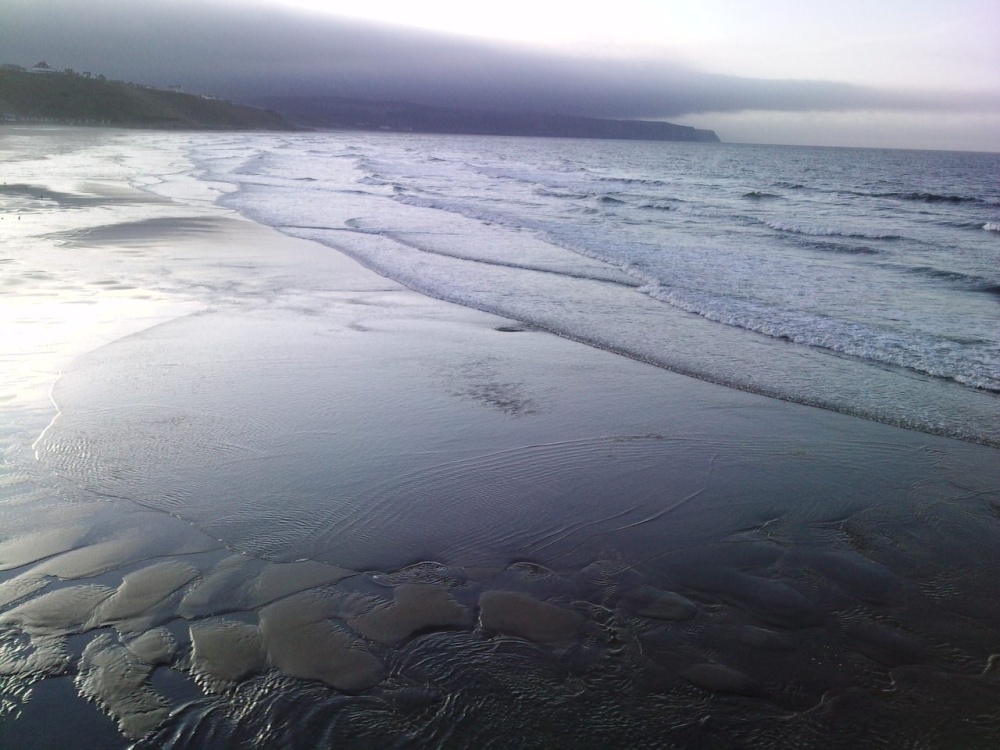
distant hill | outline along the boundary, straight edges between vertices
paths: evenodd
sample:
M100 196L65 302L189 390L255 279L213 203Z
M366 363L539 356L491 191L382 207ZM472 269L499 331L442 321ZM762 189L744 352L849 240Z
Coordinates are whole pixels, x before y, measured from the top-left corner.
M660 141L720 142L715 132L665 122L634 120L612 120L548 114L524 114L426 106L395 102L375 102L338 98L293 98L266 98L258 103L281 112L290 120L307 127L425 133L480 135L502 135Z
M477 135L502 135L660 141L720 142L714 131L656 121L600 119L562 115L497 112L429 106L397 102L376 102L338 98L270 98L257 102L262 108L241 105L213 98L144 86L71 71L58 72L45 67L26 70L12 64L0 66L0 123L51 123L158 129L257 130L292 130L310 128Z
M0 66L0 122L49 123L114 126L131 128L237 130L297 130L277 113L206 97L172 91L168 91L71 72L57 72L53 70L29 71L10 65Z

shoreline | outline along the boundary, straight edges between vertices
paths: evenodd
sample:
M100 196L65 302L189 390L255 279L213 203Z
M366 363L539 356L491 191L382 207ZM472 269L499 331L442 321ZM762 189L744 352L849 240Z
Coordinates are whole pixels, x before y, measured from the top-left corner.
M765 313L701 299L697 293L671 292L669 283L635 266L620 267L613 257L573 241L574 231L553 229L555 242L519 230L485 204L451 195L428 198L415 197L382 195L378 170L362 167L373 187L352 190L356 170L338 159L354 150L385 150L406 161L408 148L448 150L448 140L416 137L402 141L387 136L383 139L360 139L341 154L336 139L307 141L300 145L330 146L331 154L323 166L331 179L299 207L284 206L283 200L300 188L275 170L276 187L266 175L245 177L246 188L219 201L290 235L317 241L361 261L365 266L404 283L420 293L525 322L558 335L711 382L921 431L998 447L997 393L960 384L962 371L939 370L918 357L927 342L919 338L896 347L911 354L900 356L884 348L893 336L880 329L881 317L871 326L838 322L847 338L824 343L824 318L773 320ZM245 182L222 163L218 179ZM682 270L698 265L686 250L677 261ZM866 329L876 339L867 355L864 339ZM459 161L473 158L464 147L452 156ZM212 149L205 149L200 156L211 169ZM975 318L981 328L988 311L984 306ZM614 235L603 236L595 225L594 232L613 247ZM326 193L326 203L319 212L317 200Z
M124 258L113 278L125 288L100 293L143 298L143 279L170 299L189 286L199 310L108 342L76 359L54 386L60 421L38 438L38 462L25 476L45 491L9 485L0 501L8 525L0 540L0 629L24 633L31 645L16 674L28 691L75 676L79 697L19 702L20 720L0 714L0 736L14 741L42 732L52 709L83 718L96 704L142 747L224 731L234 746L280 714L288 733L302 717L296 704L372 713L371 700L388 702L430 742L452 732L539 739L557 730L583 746L618 746L631 731L669 743L724 738L737 745L764 730L787 740L828 736L833 746L849 746L873 732L960 738L963 715L987 716L1000 691L992 661L1000 607L989 595L1000 534L996 450L707 383L409 290L326 247L229 214L190 208L187 214L75 236L72 252ZM337 736L362 744L402 735L393 717L381 717L382 734Z

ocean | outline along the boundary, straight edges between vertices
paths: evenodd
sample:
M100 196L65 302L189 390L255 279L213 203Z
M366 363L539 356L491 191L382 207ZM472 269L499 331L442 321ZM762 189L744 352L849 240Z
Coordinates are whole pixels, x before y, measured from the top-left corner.
M1000 155L828 148L502 138L326 134L283 137L243 136L193 147L190 154L205 178L232 186L219 203L291 235L323 243L424 294L513 318L521 323L711 382L928 432L999 446L1000 340Z
M171 133L5 126L0 138L0 748L71 747L86 750L237 748L755 748L994 747L1000 742L1000 596L1000 460L1000 154L355 133Z

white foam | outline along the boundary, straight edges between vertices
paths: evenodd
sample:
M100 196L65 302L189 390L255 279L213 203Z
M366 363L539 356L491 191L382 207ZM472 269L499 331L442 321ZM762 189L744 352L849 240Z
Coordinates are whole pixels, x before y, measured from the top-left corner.
M781 221L770 221L765 224L772 229L783 232L820 237L840 237L862 239L897 239L898 235L888 232L853 230L814 225L799 224Z
M745 201L750 186L728 176L713 174L687 158L672 162L660 147L634 144L627 172L617 165L621 143L606 152L585 144L338 134L276 137L244 136L243 145L197 147L192 159L207 179L240 186L219 201L256 220L344 251L371 268L426 294L534 323L556 332L711 379L813 403L815 396L793 391L795 356L753 360L754 339L737 337L757 333L787 346L847 355L864 365L891 366L990 391L1000 382L1000 355L987 343L993 340L989 294L971 295L950 277L912 273L915 268L932 267L970 278L991 278L996 266L987 249L974 247L944 254L943 248L965 246L956 225L970 221L965 204L923 203L886 213L882 203L851 187L850 198L834 180L822 189L802 189L780 201ZM657 315L671 319L663 330L682 324L681 311L733 330L703 329L701 339L718 338L734 363L734 348L746 348L747 365L728 364L706 345L681 351L650 326ZM884 407L860 407L854 387L815 383L841 409L871 413ZM646 283L645 296L670 307L648 309L627 290ZM611 212L598 202L610 186L619 186ZM871 180L872 165L861 165L855 180ZM609 280L622 284L624 295L600 287ZM773 170L773 153L752 169ZM810 185L807 175L790 174L792 184ZM650 212L650 205L675 209ZM909 409L900 399L892 409ZM927 193L948 192L928 185ZM757 184L771 184L761 173Z
M992 342L986 340L963 343L874 325L863 322L812 314L804 311L775 309L741 300L735 301L726 297L695 293L661 286L650 285L640 288L642 292L671 305L711 320L802 345L827 349L864 360L889 364L982 389L1000 392L1000 372L990 372L988 365L977 371L969 363L987 363L993 350Z

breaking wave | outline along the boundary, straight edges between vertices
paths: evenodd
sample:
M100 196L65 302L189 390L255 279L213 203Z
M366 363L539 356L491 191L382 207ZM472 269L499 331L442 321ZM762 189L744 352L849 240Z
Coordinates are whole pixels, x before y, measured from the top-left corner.
M889 232L875 232L847 231L823 226L798 224L786 222L774 221L765 223L768 227L776 231L794 234L821 237L842 237L856 239L894 240L903 239L900 235Z

